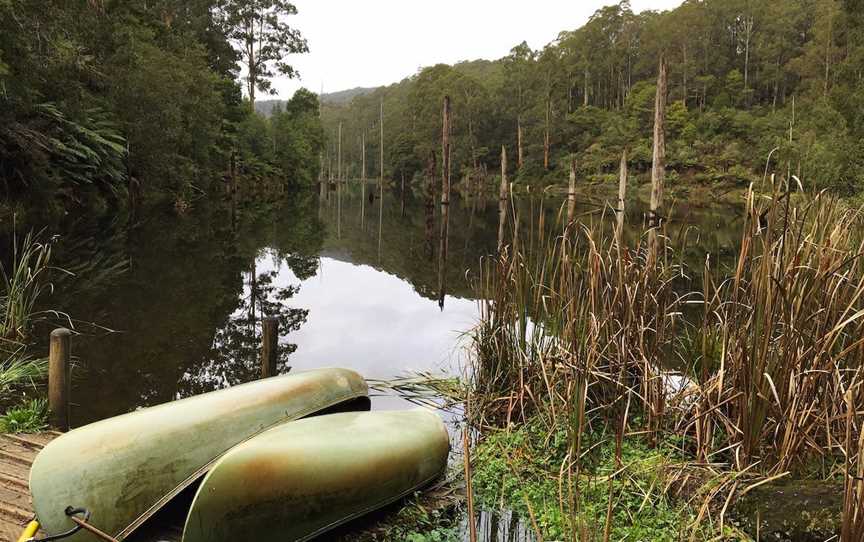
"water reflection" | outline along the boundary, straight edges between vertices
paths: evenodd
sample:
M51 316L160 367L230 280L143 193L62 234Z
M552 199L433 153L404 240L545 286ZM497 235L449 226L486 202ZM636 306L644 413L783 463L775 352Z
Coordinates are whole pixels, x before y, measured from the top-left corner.
M30 226L63 236L55 252L57 264L75 273L75 278L55 276L55 294L44 304L76 317L76 328L84 333L73 345L79 364L74 381L74 421L78 424L256 378L261 315L279 317L282 331L281 367L309 368L321 365L347 365L371 377L388 378L412 370L434 370L450 366L460 332L470 329L475 313L471 282L481 258L497 253L501 215L496 195L463 197L454 194L448 206L437 205L434 180L386 188L377 183L322 186L321 191L294 194L281 204L208 205L202 202L187 215L179 216L170 208L140 210L137 223L112 213L68 215L56 221L32 222ZM685 245L684 260L698 270L710 251L715 266L731 258L737 239L737 209L679 202L667 231L676 243ZM520 233L506 242L535 243L541 229L557 228L565 199L538 196L509 198L507 224L520 223ZM606 198L580 193L575 204L575 219L586 223L601 220L615 193ZM631 204L627 212L627 241L635 242L643 210ZM86 323L93 322L119 333L111 333ZM7 218L4 236L10 236L11 220ZM51 323L38 330L45 337ZM606 213L611 229L615 214Z

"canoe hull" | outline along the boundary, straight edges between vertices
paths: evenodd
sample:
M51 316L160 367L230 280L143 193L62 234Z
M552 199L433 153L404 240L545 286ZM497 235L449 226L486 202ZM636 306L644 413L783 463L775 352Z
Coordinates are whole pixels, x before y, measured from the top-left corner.
M449 445L446 429L436 413L422 410L395 412L374 412L335 414L285 424L266 432L234 449L215 464L198 489L184 528L183 542L224 542L248 539L250 533L260 532L266 525L267 539L282 542L295 542L308 540L352 519L388 504L416 490L441 476L446 468Z
M133 412L76 429L54 440L38 455L31 470L30 485L35 510L45 533L54 534L70 529L70 524L63 511L68 506L84 507L92 512L94 525L122 540L181 491L203 476L215 461L235 446L281 423L297 419L369 395L366 383L356 372L340 369L322 369L271 378ZM96 538L83 531L68 539L73 542L97 542Z

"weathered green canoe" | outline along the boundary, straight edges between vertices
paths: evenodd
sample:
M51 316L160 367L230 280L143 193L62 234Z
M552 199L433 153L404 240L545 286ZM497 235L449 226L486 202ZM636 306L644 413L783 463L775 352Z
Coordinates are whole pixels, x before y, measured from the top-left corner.
M231 448L285 421L295 420L368 395L367 385L359 374L345 369L322 369L266 379L146 409L98 422L69 432L51 442L36 458L31 471L30 484L35 511L45 533L56 534L68 530L72 525L63 512L67 506L83 507L91 511L93 525L122 540L181 491L203 476L210 467ZM74 542L95 541L91 534L81 531L69 540Z
M447 430L435 413L423 409L397 412L356 412L321 416L281 425L235 448L215 464L198 489L185 524L183 542L229 542L261 538L281 542L305 541L356 517L391 503L441 476L446 467L449 445Z

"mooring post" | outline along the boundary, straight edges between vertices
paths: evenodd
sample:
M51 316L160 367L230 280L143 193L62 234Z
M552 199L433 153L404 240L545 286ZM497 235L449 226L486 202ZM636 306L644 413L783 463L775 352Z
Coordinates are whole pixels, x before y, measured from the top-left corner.
M270 317L262 319L262 343L261 366L261 374L262 378L269 378L277 375L278 341L279 334L278 329L278 320L274 317Z
M64 433L69 430L69 410L70 390L69 371L71 355L70 343L71 331L64 328L54 329L50 335L49 356L49 374L48 378L49 396L49 419L51 426Z

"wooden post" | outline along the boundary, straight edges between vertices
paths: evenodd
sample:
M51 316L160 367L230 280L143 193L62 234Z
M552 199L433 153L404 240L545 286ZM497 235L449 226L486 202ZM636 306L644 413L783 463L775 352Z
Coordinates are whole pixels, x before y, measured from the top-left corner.
M655 109L653 139L652 177L652 188L650 204L649 231L649 262L656 262L657 252L657 230L662 219L665 172L665 115L667 95L667 67L665 59L661 56L659 65L655 103Z
M70 426L69 419L70 385L70 369L71 349L70 345L71 331L64 328L54 329L50 335L49 358L49 377L48 381L49 393L49 413L51 426L62 432L68 431Z
M442 141L442 184L441 205L449 205L451 168L450 161L450 145L451 123L451 101L449 96L445 96L443 110Z
M498 253L502 251L504 244L504 234L506 221L508 192L507 169L507 159L506 148L502 145L501 158L501 180L499 190L499 219L498 242Z
M576 159L571 156L568 196L568 207L567 218L568 228L572 223L575 216L576 192Z
M278 319L274 317L262 318L262 338L261 361L261 374L262 378L269 378L277 375L278 343L279 334L278 327Z
M622 153L620 165L618 199L616 211L617 224L616 227L616 236L620 246L623 241L623 234L625 215L625 204L628 172L626 148Z

